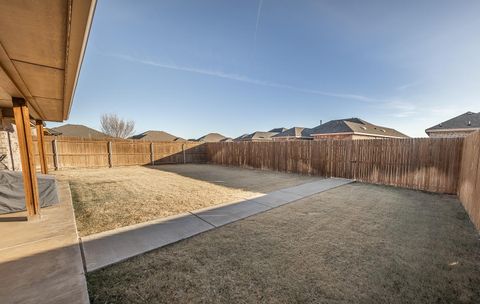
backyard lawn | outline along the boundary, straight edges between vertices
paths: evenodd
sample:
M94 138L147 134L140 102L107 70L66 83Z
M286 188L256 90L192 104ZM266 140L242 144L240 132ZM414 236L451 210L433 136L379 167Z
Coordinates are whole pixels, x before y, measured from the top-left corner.
M356 183L342 186L222 227L88 274L89 293L92 303L477 303L480 298L480 245L479 236L458 200L453 196L433 194L397 188ZM267 175L259 171L257 181L247 179L253 188L232 188L208 183L214 192L227 188L234 192L222 192L214 196L218 201L238 195L251 195L263 191L259 185ZM147 174L143 181L152 179L156 171L145 168L135 168L130 173ZM168 182L181 176L163 171ZM276 173L278 184L288 182L284 175ZM131 199L122 191L116 198ZM112 183L117 183L115 178L122 179L112 172ZM113 169L119 172L129 173L129 169ZM82 185L75 185L77 178L71 189L81 189ZM203 194L184 192L189 197ZM88 174L82 173L82 180L89 179ZM272 191L273 182L264 187ZM150 188L156 183L148 182ZM84 201L92 203L92 198ZM78 191L75 195L78 204Z
M215 205L252 197L283 188L298 185L318 178L282 173L234 168L228 168L211 165L165 165L159 166L144 167L140 166L96 169L83 169L59 171L54 172L58 181L69 181L79 234L83 236L177 214Z

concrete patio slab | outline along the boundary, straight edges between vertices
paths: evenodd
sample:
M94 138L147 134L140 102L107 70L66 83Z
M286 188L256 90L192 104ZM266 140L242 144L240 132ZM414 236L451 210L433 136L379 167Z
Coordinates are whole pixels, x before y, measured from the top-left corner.
M134 256L192 236L214 228L215 227L200 219L196 216L189 213L121 228L81 238L87 271L92 271Z
M0 215L0 303L49 303L73 303L84 304L89 302L87 287L78 238L69 188L66 183L59 183L59 204L41 209L42 218L38 221L29 222L25 220L26 212Z
M192 212L200 218L213 225L217 227L230 223L267 210L271 209L271 207L261 204L253 200L246 200L244 201L238 202L223 206L220 207L204 209Z

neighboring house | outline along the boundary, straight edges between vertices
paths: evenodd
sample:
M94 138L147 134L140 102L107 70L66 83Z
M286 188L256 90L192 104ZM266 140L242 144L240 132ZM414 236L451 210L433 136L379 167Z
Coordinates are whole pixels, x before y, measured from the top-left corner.
M58 136L62 135L62 133L58 131L54 130L50 128L44 128L44 135L49 136Z
M283 132L287 130L287 129L282 127L280 128L275 128L267 132L279 133Z
M175 136L166 132L162 131L149 130L140 134L130 137L130 139L142 140L147 141L155 141L174 142L181 142L186 141L185 139Z
M224 141L228 138L218 133L209 133L197 139L196 141L203 142L220 142Z
M270 132L256 131L256 132L249 134L245 134L241 136L234 139L234 141L272 141L272 137L277 134L279 133L277 132Z
M291 128L286 130L273 136L272 139L274 141L278 141L297 140L309 140L313 139L310 135L311 129L302 127L293 127Z
M66 124L58 127L50 128L50 132L55 132L57 135L60 134L63 136L72 137L80 137L85 138L100 139L109 137L109 136L101 132L83 125L70 124Z
M480 113L467 112L448 120L443 122L437 125L427 129L425 131L429 137L437 138L442 137L464 137L471 133L475 131L480 130Z
M262 131L258 131L248 134L244 134L232 140L234 141L270 141L274 140L272 138L273 136L278 134L287 130L288 129L281 127L283 128L275 128L267 132Z
M387 138L409 138L406 135L396 130L389 128L372 124L359 118L351 118L347 119L332 120L324 124L322 124L310 130L310 134L315 140L326 139L364 139Z

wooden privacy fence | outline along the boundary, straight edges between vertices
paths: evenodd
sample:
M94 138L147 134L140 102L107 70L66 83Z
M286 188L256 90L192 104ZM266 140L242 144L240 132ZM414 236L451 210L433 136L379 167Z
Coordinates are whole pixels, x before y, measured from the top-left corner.
M118 166L141 165L175 164L180 163L201 163L206 162L206 152L204 144L195 142L149 142L134 140L118 140L114 139L108 140L89 139L74 137L57 137L45 136L45 148L47 164L50 169L85 168L112 167ZM39 162L36 139L34 140L36 164L39 164Z
M342 177L370 183L390 185L441 193L457 194L476 227L480 230L480 130L464 138L447 138L348 140L297 141L275 142L235 142L217 143L179 142L150 142L130 140L107 140L85 139L73 137L45 137L45 148L48 167L52 169L106 167L155 164L202 163L208 162L221 165L272 170L328 177ZM36 164L40 164L36 150ZM35 141L34 148L38 149Z
M322 176L347 178L370 183L391 185L434 192L455 194L457 190L457 186L460 170L460 162L462 155L463 139L426 139L385 139L363 140L333 140L309 141L215 143L207 144L207 158L210 163L222 165L263 169Z
M461 167L458 188L458 196L463 205L476 227L480 230L480 131L478 131L465 138L463 152L461 162Z

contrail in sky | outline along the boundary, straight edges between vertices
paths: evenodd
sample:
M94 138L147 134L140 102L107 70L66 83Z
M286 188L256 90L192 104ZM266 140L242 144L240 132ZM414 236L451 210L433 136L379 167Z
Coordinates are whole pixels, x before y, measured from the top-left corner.
M262 7L263 3L263 0L259 0L259 2L257 12L256 24L255 28L254 39L255 45L257 40L257 35L259 24L261 12Z
M156 67L164 69L180 71L211 76L226 79L247 83L260 86L287 89L299 92L337 98L346 99L375 104L386 102L383 100L356 94L333 92L311 89L269 81L253 78L246 76L237 74L222 72L224 71L206 69L187 66L183 66L174 64L169 64L136 58L128 55L116 54L105 54L105 55L128 61Z

